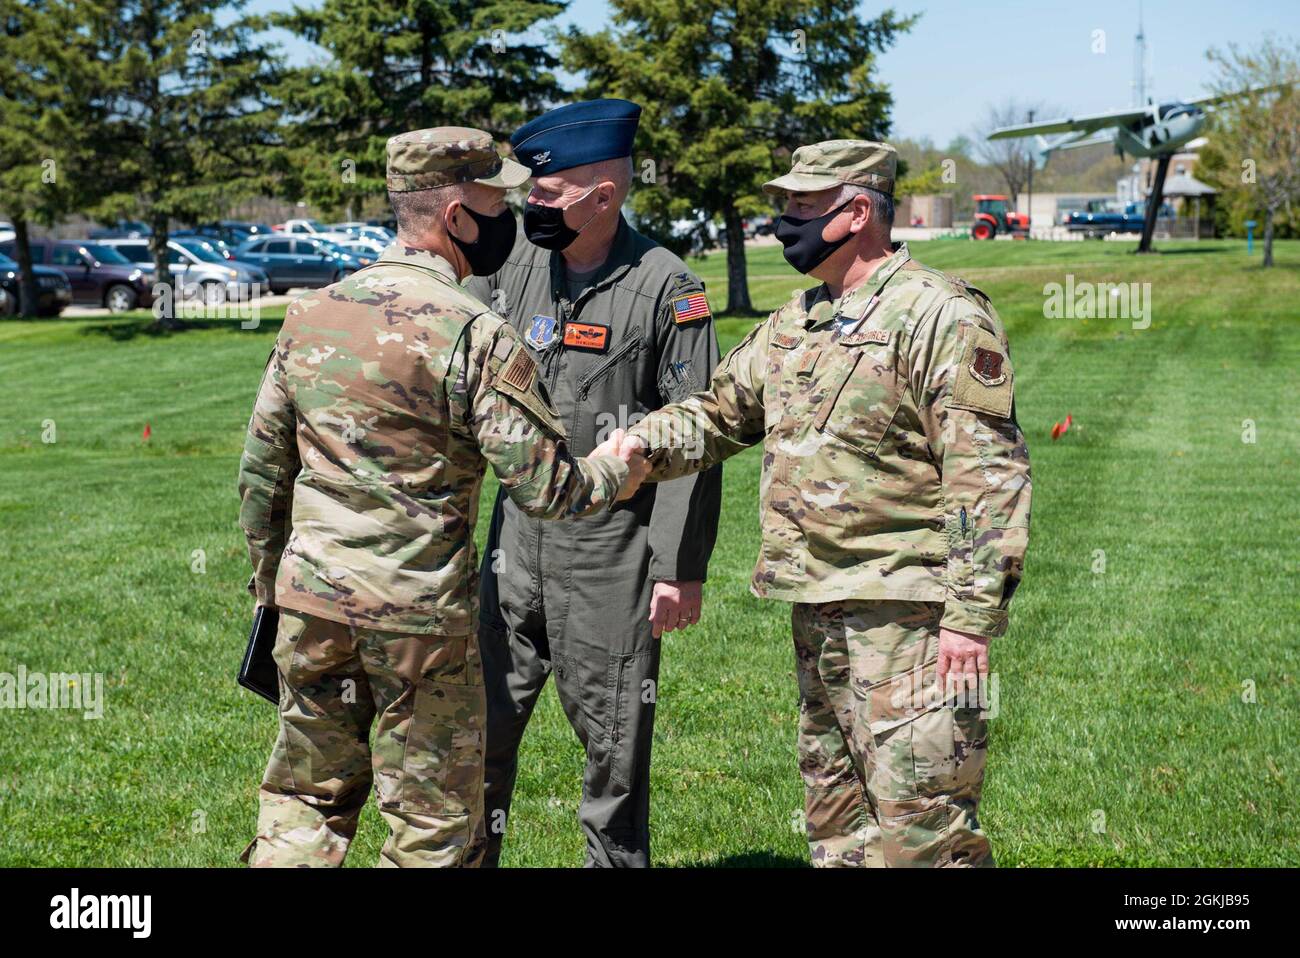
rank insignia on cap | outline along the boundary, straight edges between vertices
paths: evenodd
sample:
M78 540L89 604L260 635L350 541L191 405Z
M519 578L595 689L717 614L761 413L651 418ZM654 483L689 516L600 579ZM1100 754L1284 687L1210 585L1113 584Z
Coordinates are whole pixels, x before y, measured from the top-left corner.
M978 346L974 351L973 359L969 367L971 374L985 386L993 386L1001 384L1005 379L1003 372L1003 357L998 351Z
M561 106L529 121L510 137L510 143L519 162L529 167L534 176L550 175L567 169L611 159L630 157L641 111L637 104L621 99L596 99Z
M701 292L678 297L672 301L674 319L677 324L681 324L708 317L711 315L705 294Z
M526 331L525 338L529 345L538 351L546 350L555 344L558 340L557 336L558 324L555 318L539 314L533 316Z

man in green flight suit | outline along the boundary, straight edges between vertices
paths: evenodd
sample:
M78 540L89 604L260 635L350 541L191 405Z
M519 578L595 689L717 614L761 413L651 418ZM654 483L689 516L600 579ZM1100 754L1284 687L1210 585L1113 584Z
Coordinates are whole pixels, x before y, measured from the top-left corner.
M564 710L587 755L579 817L586 840L586 863L595 866L646 866L650 863L649 777L661 634L697 622L707 564L716 538L721 468L645 490L599 519L559 525L534 521L505 496L498 499L482 576L482 642L489 706L485 795L489 847L485 864L497 863L516 777L518 749L538 696L552 671ZM512 322L537 360L541 377L578 455L665 403L682 399L707 382L719 356L705 288L677 257L634 230L620 213L633 179L631 152L641 108L625 100L604 99L570 104L536 118L510 137L515 155L535 176L523 217L524 231L504 267L492 276L472 281L469 289Z

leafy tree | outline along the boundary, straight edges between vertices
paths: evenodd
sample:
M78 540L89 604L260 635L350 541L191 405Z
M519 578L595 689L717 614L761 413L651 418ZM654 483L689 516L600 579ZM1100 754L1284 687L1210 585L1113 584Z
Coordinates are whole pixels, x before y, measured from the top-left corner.
M1201 168L1207 180L1220 189L1220 206L1234 213L1237 222L1255 216L1263 217L1263 267L1273 266L1273 241L1279 220L1293 221L1300 204L1300 86L1300 45L1269 38L1252 50L1231 46L1225 52L1211 50L1207 56L1219 69L1212 87L1217 94L1228 95L1245 92L1218 105Z
M1005 183L1013 205L1028 181L1033 160L1032 139L1025 137L989 141L987 136L998 128L1023 124L1031 122L1030 118L1035 117L1041 121L1049 117L1061 115L1059 111L1039 103L1022 103L1014 99L1008 99L1000 103L989 105L973 133L973 152L976 159L997 170Z
M0 212L15 226L15 257L22 271L21 306L24 316L35 316L38 294L28 242L30 224L51 225L82 205L95 179L75 176L94 154L82 108L87 92L82 61L66 42L75 21L73 6L66 2L0 0L0 130Z
M582 95L624 97L644 107L637 143L638 177L631 204L650 230L670 242L673 221L690 220L701 237L714 217L721 217L727 232L728 312L752 313L743 247L743 218L772 210L760 184L787 169L789 154L800 145L833 138L883 139L889 130L892 96L876 76L876 58L916 21L887 9L874 18L861 17L857 0L611 0L613 27L589 34L573 26L562 38L562 62L588 78Z
M341 211L363 197L384 195L385 140L396 133L444 124L483 128L500 140L562 93L552 72L558 61L541 44L530 41L524 34L563 11L566 3L529 0L325 0L321 7L299 7L273 18L274 23L324 48L329 61L289 71L277 91L295 121L287 136L294 178L286 185L317 206Z

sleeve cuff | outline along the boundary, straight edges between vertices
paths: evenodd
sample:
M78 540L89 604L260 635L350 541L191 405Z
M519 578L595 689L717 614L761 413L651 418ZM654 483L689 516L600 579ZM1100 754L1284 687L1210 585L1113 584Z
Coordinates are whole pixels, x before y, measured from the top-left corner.
M249 584L249 591L255 597L257 604L275 607L275 579L261 580L254 577Z
M657 582L707 582L707 576L703 571L694 569L671 569L656 565L652 560L648 575L649 580Z
M617 494L627 480L630 470L628 464L616 456L601 455L588 458L588 462L594 464L600 464L612 474L614 482L612 489L608 490L607 503L605 511L611 511L617 504Z
M964 602L947 599L940 627L988 638L1000 637L1006 632L1008 624L1008 615L1005 610L988 608Z

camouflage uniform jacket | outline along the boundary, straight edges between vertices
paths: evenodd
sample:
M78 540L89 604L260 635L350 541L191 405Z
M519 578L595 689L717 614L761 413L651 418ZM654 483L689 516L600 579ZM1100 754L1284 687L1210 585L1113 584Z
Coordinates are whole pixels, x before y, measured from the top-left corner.
M944 602L943 626L990 637L1006 631L1008 603L1020 580L1028 535L1031 484L1027 448L1015 419L1012 370L1003 326L985 294L912 260L903 245L865 283L833 302L823 286L798 295L759 324L721 363L708 390L652 414L630 431L650 444L654 480L671 479L706 467L761 441L764 449L760 499L763 544L750 589L758 596L807 603L857 599L895 599Z
M477 566L471 532L486 464L491 465L513 501L529 515L552 518L609 509L628 469L612 456L577 461L567 449L563 429L538 388L535 363L511 326L462 289L449 262L434 254L393 244L375 264L332 286L304 295L290 306L262 381L249 427L240 469L241 520L255 572L250 588L260 601L356 626L411 633L470 634L477 626Z

